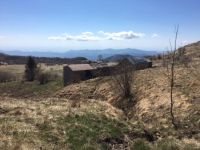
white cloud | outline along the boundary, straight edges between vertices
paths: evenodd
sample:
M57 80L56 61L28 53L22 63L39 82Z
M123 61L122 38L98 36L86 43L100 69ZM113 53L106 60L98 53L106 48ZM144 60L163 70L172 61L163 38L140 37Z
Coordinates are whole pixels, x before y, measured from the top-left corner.
M91 32L83 32L82 35L92 36L95 35Z
M128 31L114 32L108 32L100 31L97 33L101 34L105 36L107 40L127 40L131 39L140 38L146 35L142 33L136 33L132 31Z
M84 32L79 35L70 35L66 33L62 34L64 35L58 36L51 36L47 38L50 40L65 40L80 41L96 41L100 40L100 38L96 36L93 36L95 35L91 32Z
M152 33L152 38L156 38L160 36L159 35L155 33L153 35Z
M61 35L62 36L51 36L47 38L50 40L64 40L81 41L92 41L109 40L128 40L138 38L140 38L146 35L142 33L136 33L132 31L113 32L108 32L100 31L95 35L94 33L90 32L84 32L79 35L71 35L66 33Z

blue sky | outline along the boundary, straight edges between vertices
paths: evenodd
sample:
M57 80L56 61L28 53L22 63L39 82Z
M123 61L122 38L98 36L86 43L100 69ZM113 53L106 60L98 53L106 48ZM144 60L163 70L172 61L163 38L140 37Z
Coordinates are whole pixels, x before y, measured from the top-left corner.
M41 51L64 51L72 49L86 49L125 48L135 48L149 50L166 50L168 45L169 38L173 38L174 32L174 26L180 24L179 45L182 45L200 40L200 19L200 8L199 10L200 0L116 0L0 0L0 49L5 50L18 50Z

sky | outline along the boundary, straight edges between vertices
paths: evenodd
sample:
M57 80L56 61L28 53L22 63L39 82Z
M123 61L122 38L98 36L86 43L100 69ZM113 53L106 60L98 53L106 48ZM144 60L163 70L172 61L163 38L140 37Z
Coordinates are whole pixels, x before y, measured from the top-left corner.
M127 48L134 48L148 50L167 50L169 45L169 39L173 40L175 26L179 24L179 32L178 45L180 46L200 40L200 8L199 10L200 0L116 0L0 0L0 50L45 51L58 51L63 52L67 50L96 49L101 49L112 48L116 49Z

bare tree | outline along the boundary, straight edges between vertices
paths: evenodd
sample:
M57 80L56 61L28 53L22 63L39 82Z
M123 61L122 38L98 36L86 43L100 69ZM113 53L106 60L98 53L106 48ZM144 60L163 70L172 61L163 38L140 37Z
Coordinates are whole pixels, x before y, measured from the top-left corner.
M170 85L169 83L170 89L170 108L171 122L176 129L178 127L175 119L174 113L173 109L174 111L174 102L173 95L174 91L175 75L175 66L177 47L177 41L179 30L179 26L176 26L175 29L175 34L174 45L174 49L171 42L172 41L169 41L170 45L171 52L167 54L169 55L168 56L167 60L168 58L167 69L167 74L168 78Z

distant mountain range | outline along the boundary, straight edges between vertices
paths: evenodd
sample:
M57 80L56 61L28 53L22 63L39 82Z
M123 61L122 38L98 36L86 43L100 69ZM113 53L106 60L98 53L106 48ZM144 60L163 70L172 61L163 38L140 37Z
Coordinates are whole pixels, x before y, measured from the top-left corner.
M84 57L90 60L96 60L100 54L103 58L104 58L112 56L118 54L124 54L131 55L139 57L149 56L158 54L158 52L154 51L148 51L136 49L132 49L128 48L126 49L113 49L95 50L72 50L61 53L57 52L46 52L28 51L17 51L19 50L13 51L6 51L0 50L0 53L9 54L7 55L23 56L27 56L44 57L54 57L67 58Z
M137 62L143 61L141 62L147 61L145 58L137 57L131 55L125 54L126 55L121 54L117 54L112 56L111 56L104 59L103 60L103 61L108 62L118 62L124 59L126 59L130 60L134 62L135 61L139 61Z

